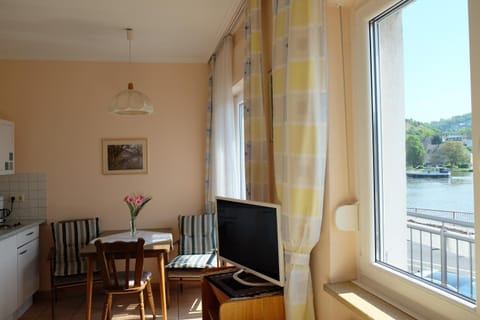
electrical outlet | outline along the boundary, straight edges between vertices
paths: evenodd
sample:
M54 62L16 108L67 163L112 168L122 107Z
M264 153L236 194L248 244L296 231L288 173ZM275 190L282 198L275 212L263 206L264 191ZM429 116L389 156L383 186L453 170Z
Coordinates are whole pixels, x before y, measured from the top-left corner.
M23 202L25 199L25 198L24 194L19 194L17 197L17 198L19 202Z

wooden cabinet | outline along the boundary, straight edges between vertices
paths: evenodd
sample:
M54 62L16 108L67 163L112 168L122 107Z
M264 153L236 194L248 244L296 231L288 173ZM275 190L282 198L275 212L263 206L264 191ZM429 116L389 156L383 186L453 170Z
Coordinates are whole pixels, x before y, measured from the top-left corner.
M11 174L15 173L14 156L14 123L12 122L0 119L0 175Z
M0 240L0 253L1 251L0 265L0 319L10 319L15 311L17 306L17 254L16 237L13 236L8 238Z
M39 288L39 264L38 260L39 252L39 241L38 237L39 231L39 226L35 226L16 235L17 243L17 306L18 308L30 300L32 296Z
M254 320L278 320L285 319L284 304L284 299L283 294L278 294L266 296L242 298L231 298L214 284L205 277L202 281L202 318L206 320Z

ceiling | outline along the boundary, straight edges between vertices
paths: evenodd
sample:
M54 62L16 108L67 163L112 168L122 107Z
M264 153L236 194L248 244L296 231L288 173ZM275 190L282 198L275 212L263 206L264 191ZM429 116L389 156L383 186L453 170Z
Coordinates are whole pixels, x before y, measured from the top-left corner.
M206 62L214 50L218 42L231 26L231 21L237 16L243 0L63 0L0 0L0 59L31 60L105 61L129 61L129 51L125 28L133 28L133 39L131 43L132 62Z

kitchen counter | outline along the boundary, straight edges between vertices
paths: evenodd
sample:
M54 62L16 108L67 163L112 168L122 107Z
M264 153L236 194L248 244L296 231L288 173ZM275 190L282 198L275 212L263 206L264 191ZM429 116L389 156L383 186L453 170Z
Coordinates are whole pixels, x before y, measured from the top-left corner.
M46 219L13 219L6 221L8 222L0 224L0 241L2 240L18 234L27 229L33 226L42 224L46 222Z

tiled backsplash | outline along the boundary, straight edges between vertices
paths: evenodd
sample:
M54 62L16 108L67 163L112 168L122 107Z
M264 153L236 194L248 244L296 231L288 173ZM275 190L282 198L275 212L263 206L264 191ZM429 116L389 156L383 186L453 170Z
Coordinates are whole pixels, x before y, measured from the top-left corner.
M9 219L18 219L47 218L47 177L45 173L20 173L22 174L4 175L0 175L0 195L3 195L4 199L4 207L10 209L11 205L10 199L14 195L16 199L13 205L13 210ZM19 198L23 196L23 202Z

